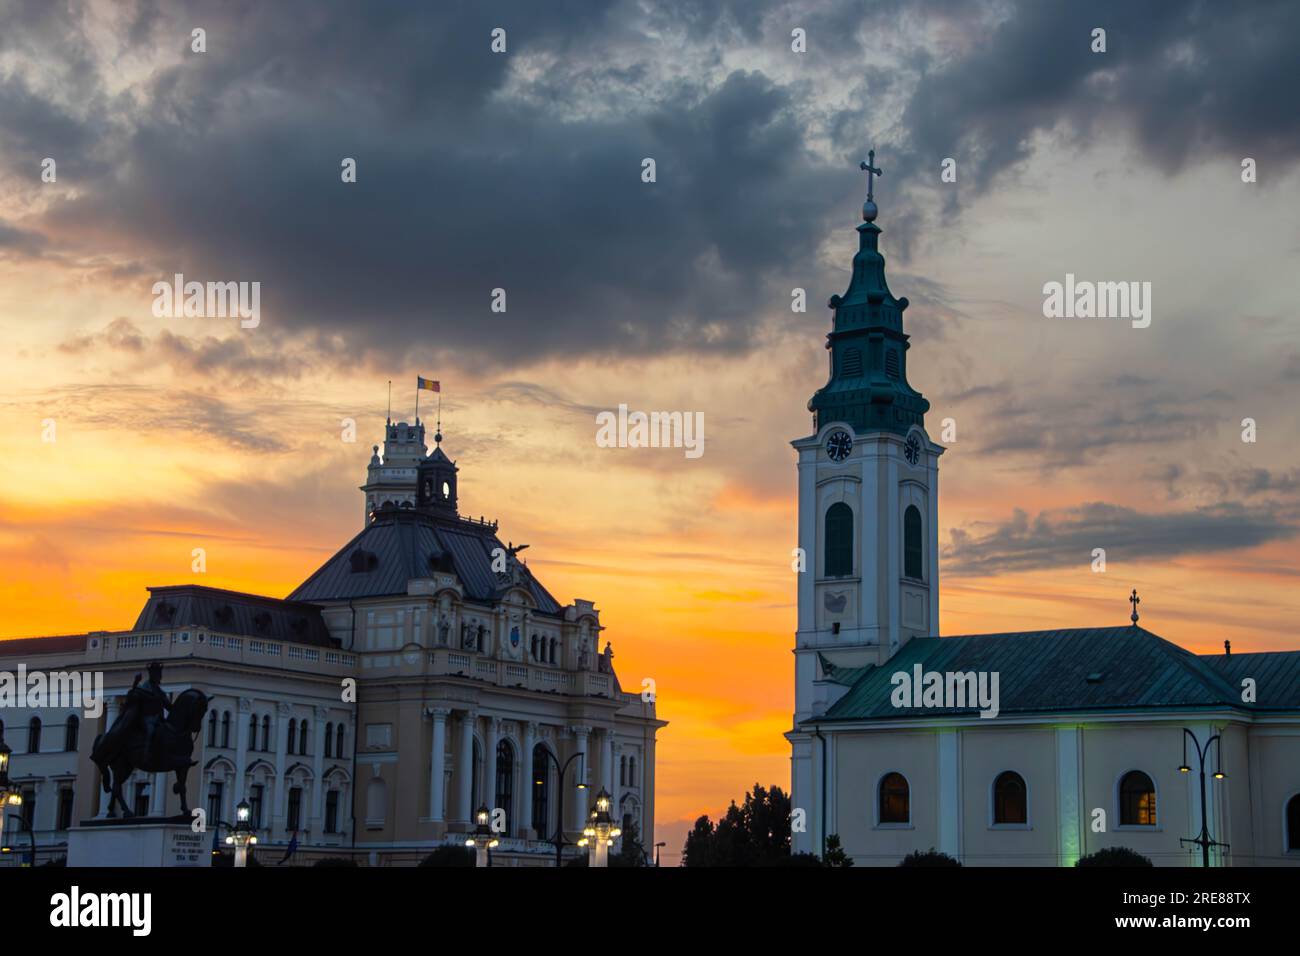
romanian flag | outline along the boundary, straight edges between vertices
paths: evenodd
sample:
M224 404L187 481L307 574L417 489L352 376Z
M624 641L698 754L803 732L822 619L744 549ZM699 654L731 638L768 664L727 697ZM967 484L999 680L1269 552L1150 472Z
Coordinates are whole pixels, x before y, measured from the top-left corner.
M424 390L428 390L440 393L440 383L436 380L430 380L417 376L417 389Z

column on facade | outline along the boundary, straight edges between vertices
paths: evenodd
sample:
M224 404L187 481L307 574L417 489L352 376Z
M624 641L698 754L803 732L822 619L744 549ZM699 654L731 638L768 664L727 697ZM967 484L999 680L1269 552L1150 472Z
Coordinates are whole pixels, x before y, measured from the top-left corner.
M150 782L149 809L150 816L163 816L166 812L166 796L169 783L169 774L165 772L156 772Z
M310 831L313 835L323 833L323 760L326 725L327 709L317 706L314 710L315 726L315 739L312 757L313 763L313 781L311 801L310 817L303 817L309 820Z
M445 789L445 750L446 720L450 712L447 708L430 708L432 728L431 735L431 753L429 818L436 823L444 821L445 809L444 805Z
M104 732L106 733L118 716L120 709L121 696L110 696L107 701L105 716ZM102 781L98 787L98 808L95 815L97 819L107 817L110 794L104 791Z
M521 757L519 808L518 820L516 826L517 831L527 839L532 825L534 780L533 773L533 755L537 727L535 722L528 721L523 723L523 751Z
M590 782L587 764L588 739L590 728L584 725L577 725L570 728L574 736L576 751L583 755L577 761L575 782ZM576 798L573 802L574 807L570 815L570 828L580 831L585 827L589 806L593 802L594 796L589 789L583 790L573 790Z
M249 744L249 717L251 713L252 701L246 698L239 698L237 709L237 739L235 785L232 805L236 805L245 798L247 756Z
M292 710L291 705L281 702L277 707L275 766L276 772L273 783L272 812L270 822L270 839L279 840L285 836L285 819L287 811L286 752L287 745L288 723Z
M482 803L488 807L490 812L496 808L497 745L500 732L500 718L490 715L486 720L486 728L484 740L484 774Z
M612 795L615 791L614 775L613 734L612 727L602 730L602 785L606 791Z
M473 763L473 733L477 715L473 710L461 712L460 740L455 767L459 795L458 806L458 819L464 821L472 821L475 808L471 806L473 794L472 787Z

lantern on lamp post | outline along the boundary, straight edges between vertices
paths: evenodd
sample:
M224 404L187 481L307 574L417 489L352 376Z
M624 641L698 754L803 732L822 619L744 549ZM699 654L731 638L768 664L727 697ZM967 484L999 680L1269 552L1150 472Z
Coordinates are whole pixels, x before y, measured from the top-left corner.
M490 859L489 850L497 846L499 841L490 824L490 812L486 805L481 805L475 814L476 825L472 835L466 842L466 847L474 847L476 851L476 867L490 867Z
M589 848L589 866L598 867L608 867L608 851L610 843L621 835L621 829L614 823L611 813L612 802L609 793L602 787L596 798L596 802L591 811L587 827L583 830L583 838L578 844Z
M248 847L256 844L257 840L254 829L251 823L251 808L246 800L241 800L236 807L236 820L225 840L226 844L234 847L235 856L234 867L246 867Z
M3 831L7 806L21 806L23 800L21 791L11 783L9 776L9 763L12 752L11 748L4 742L2 729L0 732L0 845L3 845Z

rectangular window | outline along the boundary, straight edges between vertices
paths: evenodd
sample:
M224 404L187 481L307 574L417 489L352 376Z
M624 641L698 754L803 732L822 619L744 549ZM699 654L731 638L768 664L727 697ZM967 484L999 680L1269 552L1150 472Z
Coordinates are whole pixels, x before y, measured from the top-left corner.
M324 827L325 833L337 833L338 829L337 825L339 792L336 790L330 790L326 796Z
M216 822L222 820L223 796L223 782L213 781L209 788L207 813L208 811L208 826L215 826Z
M57 825L57 830L66 831L71 827L74 808L74 790L70 787L60 788L59 797L59 805Z
M250 814L250 822L255 829L260 829L262 825L262 813L264 785L255 785L250 788L249 798Z
M302 788L296 787L289 790L288 801L288 808L286 828L292 832L301 828Z

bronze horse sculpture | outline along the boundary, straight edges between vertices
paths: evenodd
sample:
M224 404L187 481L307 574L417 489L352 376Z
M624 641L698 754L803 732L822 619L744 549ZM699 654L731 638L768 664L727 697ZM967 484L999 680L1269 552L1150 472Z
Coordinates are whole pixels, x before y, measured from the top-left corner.
M192 757L195 736L201 731L210 698L197 688L187 689L165 704L166 716L159 712L152 730L135 717L140 708L133 706L137 687L127 694L127 709L108 731L95 737L90 759L101 769L103 790L111 795L107 817L117 817L116 807L120 806L126 818L134 815L122 796L122 786L135 768L148 773L174 772L177 779L171 789L179 797L182 815L189 817L191 811L187 801L186 782L189 770L195 763Z

